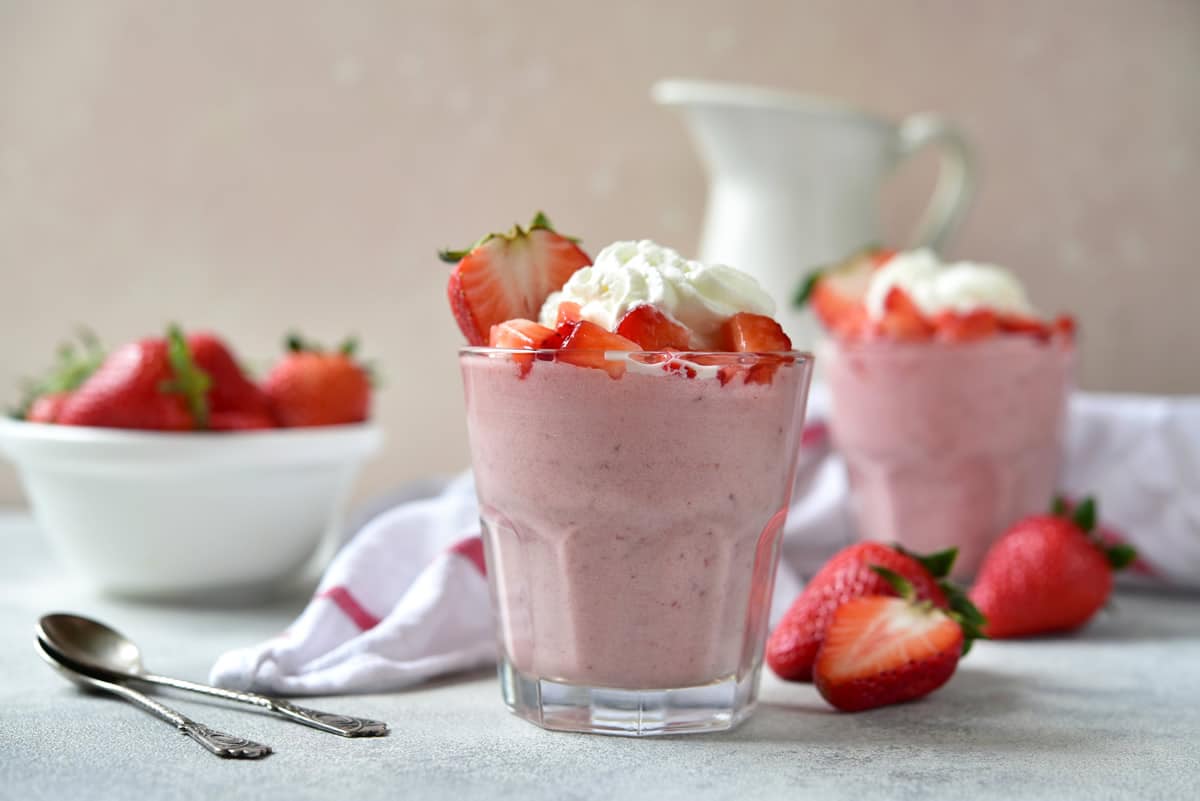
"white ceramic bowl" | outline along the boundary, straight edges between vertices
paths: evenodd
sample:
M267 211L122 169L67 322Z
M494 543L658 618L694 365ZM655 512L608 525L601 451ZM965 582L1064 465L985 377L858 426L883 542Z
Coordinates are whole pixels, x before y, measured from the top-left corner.
M39 424L0 419L0 451L17 466L35 517L65 562L84 578L102 590L119 595L161 599L264 594L298 575L333 539L349 489L362 464L382 444L382 431L370 424L234 433L161 433Z

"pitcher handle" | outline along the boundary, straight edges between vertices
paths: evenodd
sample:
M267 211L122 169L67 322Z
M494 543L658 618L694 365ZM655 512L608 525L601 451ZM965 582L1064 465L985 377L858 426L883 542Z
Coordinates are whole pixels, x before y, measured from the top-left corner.
M937 181L930 201L916 228L913 239L913 246L928 247L938 252L961 221L975 192L977 176L973 151L964 134L954 125L938 115L929 113L920 113L907 117L898 127L898 153L901 160L907 159L928 146L937 145L942 150Z

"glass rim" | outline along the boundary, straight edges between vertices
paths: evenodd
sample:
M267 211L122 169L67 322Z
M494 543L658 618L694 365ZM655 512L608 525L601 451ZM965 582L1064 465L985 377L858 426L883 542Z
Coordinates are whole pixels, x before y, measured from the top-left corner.
M578 352L626 354L630 356L641 356L675 358L685 359L689 356L740 358L753 357L767 357L788 358L811 362L816 360L813 352L797 350L752 352L697 350L640 350L572 349L564 352ZM458 348L458 355L532 355L559 354L565 351L560 348L523 349L468 345Z

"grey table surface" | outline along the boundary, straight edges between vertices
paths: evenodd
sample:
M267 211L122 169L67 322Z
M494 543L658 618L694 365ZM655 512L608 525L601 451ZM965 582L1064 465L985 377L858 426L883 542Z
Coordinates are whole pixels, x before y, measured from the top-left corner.
M300 597L250 609L143 605L98 597L61 572L34 524L22 513L0 515L0 799L353 799L418 798L623 799L1020 799L1200 799L1200 600L1122 593L1111 611L1073 638L979 644L945 688L921 702L854 715L834 713L810 687L765 678L760 707L751 720L730 734L631 739L546 732L505 713L492 674L474 674L395 694L322 698L308 703L319 708L385 719L394 727L387 739L347 740L216 702L173 696L170 703L210 726L271 744L277 752L262 762L221 761L145 713L115 699L80 693L41 663L34 653L32 629L38 615L51 610L78 610L106 620L139 642L150 666L159 672L203 680L214 657L224 649L257 641L281 630L305 602Z

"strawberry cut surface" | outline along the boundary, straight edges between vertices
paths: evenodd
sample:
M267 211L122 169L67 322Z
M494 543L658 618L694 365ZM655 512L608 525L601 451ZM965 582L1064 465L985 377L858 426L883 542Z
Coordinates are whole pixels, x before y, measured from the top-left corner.
M566 335L557 357L559 361L579 366L602 369L608 372L611 377L618 378L624 374L627 365L622 359L606 359L606 352L615 351L637 351L642 350L637 343L583 319L574 325ZM563 332L565 325L560 327L559 332Z
M558 349L562 344L562 338L556 330L548 328L530 320L514 319L492 326L489 338L489 346L497 348L538 350L543 349ZM524 377L532 367L535 359L534 355L515 354L511 358L518 365L520 377Z
M638 344L642 350L687 349L691 341L690 331L684 326L673 320L653 305L643 304L632 309L623 316L616 329L616 333Z
M443 251L439 256L455 264L446 289L454 318L470 345L486 345L492 326L514 318L536 318L548 295L560 289L577 270L591 263L590 258L569 238L556 233L544 215L539 213L528 227L514 226L508 233L488 235L466 252Z
M954 673L962 650L964 636L960 625L943 611L928 604L913 603L900 598L864 597L851 600L838 608L819 652L814 670L815 683L820 694L832 705L841 711L859 711L912 700L928 694L945 684Z

